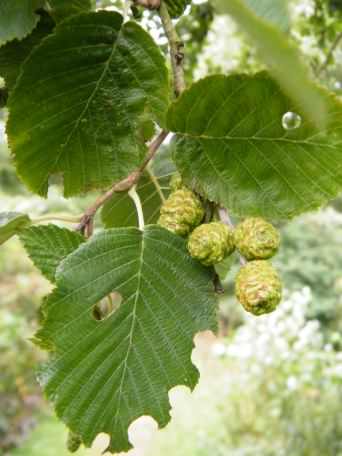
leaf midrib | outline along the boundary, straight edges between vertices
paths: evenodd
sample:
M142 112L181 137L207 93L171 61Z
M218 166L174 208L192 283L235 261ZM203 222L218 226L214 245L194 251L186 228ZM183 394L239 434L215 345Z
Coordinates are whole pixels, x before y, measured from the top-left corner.
M75 125L69 135L64 145L67 146L73 135L75 131L78 127L83 117L88 110L91 102L95 96L100 86L108 71L118 45L119 39L121 36L124 24L122 24L119 31L117 35L116 41L112 47L112 51L106 62L105 62L103 71L97 82L95 87L92 93L89 97L84 108L81 113L77 120ZM62 152L58 155L60 156ZM57 159L56 163L59 161Z
M129 334L129 341L126 356L123 363L124 364L123 368L122 377L120 383L119 389L117 393L118 397L118 403L116 411L112 421L111 429L116 425L118 417L120 410L122 394L122 390L127 371L128 361L131 351L133 344L133 335L135 327L136 321L137 316L136 315L137 309L140 293L142 270L144 263L144 250L145 248L144 235L142 232L141 241L141 247L139 259L139 265L137 275L137 288L135 294L135 298L132 313L132 321L131 328Z
M310 208L313 202L312 201L308 203L292 186L279 170L275 168L271 165L263 154L262 154L265 161L273 168L276 173L280 178L286 185L291 192L298 198L302 200L306 207ZM205 154L208 164L212 167L220 182L225 183L225 180L220 171L216 167L212 161L207 151L204 148L203 151ZM245 164L237 155L236 157L245 170L253 179L259 188L262 190L262 186L260 182L256 179L254 175L251 171ZM321 193L327 196L332 197L329 193L329 196L326 191L320 186L316 182L314 183L309 177L305 175L305 178L309 180L313 186L313 183L317 189L318 188ZM261 149L252 143L254 142L247 138L249 137L241 138L237 138L231 139L242 139L248 142L253 145L261 153L262 153ZM302 147L302 144L311 144L306 141L295 141L290 141ZM193 136L185 134L186 135L197 141L201 138L198 136ZM223 139L224 138L208 137L209 140ZM270 141L276 143L278 141L269 138L266 138ZM324 144L321 145L317 143L316 146L328 146L330 145ZM272 206L277 207L275 203L271 199ZM338 144L336 146L329 146L335 149L336 149ZM304 149L311 156L312 154ZM281 137L277 140L281 142ZM300 170L303 174L303 171L300 167ZM261 139L255 137L253 139ZM322 166L321 162L320 164L321 168Z
M103 71L100 77L97 82L95 87L92 93L88 99L83 110L77 119L74 126L68 136L64 144L64 147L59 151L53 164L51 168L53 170L55 170L58 164L61 157L66 150L62 150L67 147L75 132L78 128L83 118L87 112L90 104L93 99L98 91L100 86L108 71L110 71L110 65L114 56L124 25L122 23L116 38L116 40L112 47L112 51L106 62L105 62ZM40 186L39 191L45 186L48 181L50 174L48 174L45 179ZM110 27L104 27L111 29Z
M200 134L199 135L182 132L174 132L180 136L190 138L196 140L202 140L200 139L209 140L236 141L240 141L253 142L253 141L260 142L266 142L264 141L273 142L279 142L297 144L306 144L310 146L319 147L329 147L335 150L341 143L337 143L333 145L325 143L321 143L300 139L292 139L280 137L279 138L265 137L247 136L243 137L233 136L212 136Z

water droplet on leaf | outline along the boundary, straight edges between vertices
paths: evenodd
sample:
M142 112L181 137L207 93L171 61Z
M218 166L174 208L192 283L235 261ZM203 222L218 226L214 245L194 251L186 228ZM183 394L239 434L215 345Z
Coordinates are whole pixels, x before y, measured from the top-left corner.
M293 112L288 112L283 115L282 120L282 125L285 130L291 130L296 129L300 127L302 122L301 116Z

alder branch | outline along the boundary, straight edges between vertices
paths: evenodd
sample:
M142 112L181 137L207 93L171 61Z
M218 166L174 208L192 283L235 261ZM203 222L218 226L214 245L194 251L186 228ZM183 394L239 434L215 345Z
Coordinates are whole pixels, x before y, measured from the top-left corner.
M185 88L185 81L183 65L184 59L184 43L180 39L173 25L167 6L163 0L162 0L160 6L159 13L165 33L169 43L170 51L171 62L174 80L174 93L177 98Z
M154 157L159 148L168 135L167 130L162 130L159 134L149 146L148 152L144 160L140 166L128 176L122 180L116 183L106 192L97 199L85 212L76 230L78 230L82 232L89 231L86 233L89 237L92 233L93 219L97 212L115 193L126 192L133 188L138 182L143 173L150 162Z
M160 0L133 0L133 4L141 6L150 10L154 10L159 9L160 5Z
M227 225L231 228L234 229L235 226L234 225L226 208L220 207L218 210L219 217L222 222ZM240 264L243 265L247 264L247 260L240 254L239 253Z

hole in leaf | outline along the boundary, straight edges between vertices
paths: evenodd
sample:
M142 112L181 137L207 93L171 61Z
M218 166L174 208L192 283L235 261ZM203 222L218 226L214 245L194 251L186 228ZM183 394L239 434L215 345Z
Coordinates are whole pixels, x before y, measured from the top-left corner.
M153 439L158 431L158 425L154 418L150 416L144 415L138 418L131 423L128 430L129 440L135 449L142 449L150 447L152 443ZM132 456L136 453L132 453Z
M293 112L288 112L283 115L282 120L282 125L285 130L291 130L299 128L301 126L302 120L301 116Z
M48 184L50 188L51 185L62 186L63 184L63 174L61 173L53 173L55 174L51 174L48 179Z
M91 449L95 454L104 455L104 454L108 456L111 454L105 451L108 447L110 443L110 437L109 435L104 433L99 433L95 439L92 444Z
M93 317L95 320L102 321L110 317L113 313L117 311L123 299L121 294L117 292L112 292L95 305L93 311Z

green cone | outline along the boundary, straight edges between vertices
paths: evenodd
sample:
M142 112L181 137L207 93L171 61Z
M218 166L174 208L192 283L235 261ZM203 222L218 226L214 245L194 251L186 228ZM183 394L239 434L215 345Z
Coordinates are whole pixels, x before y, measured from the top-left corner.
M280 302L282 295L282 284L277 272L269 262L264 260L257 260L249 263L242 267L236 278L235 290L236 296L239 301L247 311L257 316L274 311Z
M158 224L172 232L179 235L184 236L188 235L200 223L204 216L204 210L201 202L197 196L191 191L185 188L183 188L172 193L162 207L160 213Z
M234 251L235 248L232 229L220 222L212 222L214 223L203 224L196 228L189 237L188 244L188 249L192 257L198 260L203 264L207 266L216 264L220 262Z
M279 247L280 241L279 231L272 225L261 218L248 218L238 225L235 230L234 236L236 247L247 260L262 259L268 259L275 255Z
M76 434L71 431L69 431L67 441L67 448L69 452L73 453L77 452L80 447L82 443L81 439L78 434Z

